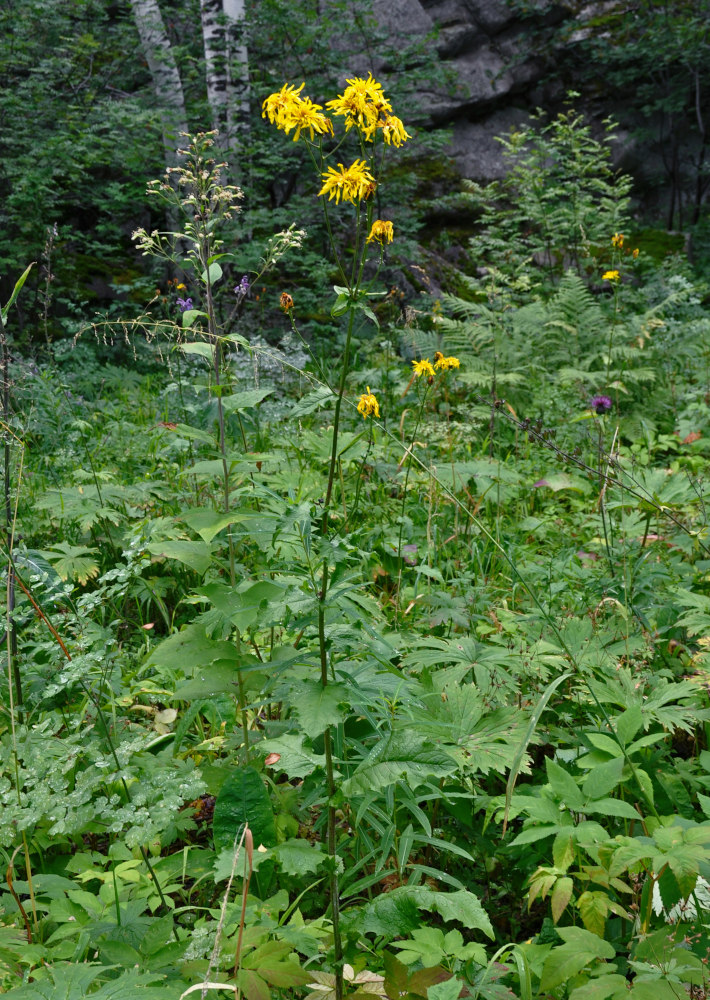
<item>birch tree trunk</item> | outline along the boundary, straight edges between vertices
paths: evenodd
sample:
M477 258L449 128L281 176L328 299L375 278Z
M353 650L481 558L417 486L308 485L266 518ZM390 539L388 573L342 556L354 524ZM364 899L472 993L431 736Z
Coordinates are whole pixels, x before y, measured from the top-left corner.
M245 0L200 0L202 28L205 57L207 94L213 120L213 127L219 131L218 145L225 155L234 154L240 136L248 127L249 105L248 53L244 38ZM232 155L231 180L236 178L236 156Z
M160 117L166 166L173 166L177 161L176 151L181 145L180 132L188 132L186 111L182 84L157 0L130 0L142 50L151 73L157 108Z

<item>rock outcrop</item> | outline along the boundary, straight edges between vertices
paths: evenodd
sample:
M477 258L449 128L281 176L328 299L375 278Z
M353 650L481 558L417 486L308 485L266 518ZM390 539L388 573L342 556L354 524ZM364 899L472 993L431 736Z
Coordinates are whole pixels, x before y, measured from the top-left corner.
M434 125L449 125L453 131L451 151L455 165L462 175L483 182L501 177L505 169L500 146L494 138L527 120L529 113L546 98L539 86L543 73L543 62L526 54L527 45L523 43L523 26L508 0L374 0L374 10L381 24L397 39L412 41L430 36L453 86L420 91L419 96Z

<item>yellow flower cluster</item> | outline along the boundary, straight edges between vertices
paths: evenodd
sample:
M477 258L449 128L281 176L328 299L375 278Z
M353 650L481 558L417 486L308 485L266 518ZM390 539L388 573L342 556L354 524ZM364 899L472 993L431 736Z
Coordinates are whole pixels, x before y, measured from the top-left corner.
M321 113L322 106L315 104L307 97L300 97L305 82L298 88L285 84L280 91L270 95L263 103L262 117L268 117L269 121L287 134L295 128L294 141L298 140L303 130L309 131L312 141L315 133L322 134L333 133L332 123L328 117Z
M381 131L385 143L399 147L410 138L401 120L392 113L392 106L385 96L382 86L369 73L367 79L358 78L348 79L345 91L335 99L327 102L326 106L333 115L345 117L345 127L347 132L354 126L358 128L366 141L374 141L377 130ZM315 104L307 97L301 97L305 82L298 87L287 84L264 100L262 116L287 133L295 128L294 141L299 140L302 130L308 131L312 141L315 134L333 134L333 122L322 112L322 106Z
M357 411L362 414L363 418L373 415L379 419L380 415L378 400L371 392L368 385L367 392L361 395L357 407Z
M342 95L326 104L335 116L345 116L345 127L347 132L354 126L360 129L366 141L373 141L377 130L381 129L385 143L398 147L410 137L400 119L391 114L392 106L385 96L382 86L369 73L367 79L355 78L346 80L348 85Z
M433 367L428 359L424 359L419 361L412 361L414 376L419 377L424 376L433 377L435 373Z
M615 233L611 239L611 243L614 248L622 249L624 245L625 237L623 233ZM630 253L634 259L637 259L639 254L639 249L637 248L632 251L628 248L624 251L628 254Z
M369 235L366 242L369 243L375 241L379 242L383 247L385 243L391 243L393 240L393 225L391 221L381 220L377 219L373 224Z
M326 106L336 115L345 116L346 120L345 125L347 131L354 125L364 129L368 127L383 114L392 110L391 105L384 95L382 85L375 81L370 71L367 80L356 78L346 80L348 85L342 95L335 99L328 102Z
M618 282L620 279L620 274L618 270L614 269L613 270L609 270L603 273L602 280L606 280L612 282Z
M365 130L365 137L368 141L372 141L373 135L377 128L381 129L385 142L399 148L410 136L406 131L402 122L397 116L387 115L382 120L376 122Z
M369 73L367 79L357 78L349 79L342 95L328 102L326 106L333 115L345 117L346 132L354 126L359 130L361 140L374 141L377 131L381 131L384 143L398 147L410 137L400 119L391 114L392 106L385 96L382 86ZM303 133L308 133L312 142L316 135L334 135L332 120L322 112L322 106L301 95L305 82L298 86L286 84L263 101L262 116L287 134L294 132L293 138L296 142ZM375 180L363 160L357 160L347 168L341 163L322 174L322 187L318 195L328 194L330 200L358 202L375 190ZM379 222L380 228L371 232L368 242L375 238L382 246L393 239L391 223Z
M434 365L427 359L412 362L413 368L413 374L417 377L426 376L432 378L435 374L435 370L444 372L460 368L460 360L453 356L445 357L441 352L437 351L434 357Z
M435 354L435 359L434 368L438 370L446 371L460 368L460 363L459 359L453 356L445 357L442 353L437 351Z
M329 167L327 172L322 174L323 185L318 195L328 194L330 201L334 196L337 204L342 200L354 203L366 197L375 190L375 181L368 169L364 160L356 160L352 165L346 168L342 163L338 163L338 169Z

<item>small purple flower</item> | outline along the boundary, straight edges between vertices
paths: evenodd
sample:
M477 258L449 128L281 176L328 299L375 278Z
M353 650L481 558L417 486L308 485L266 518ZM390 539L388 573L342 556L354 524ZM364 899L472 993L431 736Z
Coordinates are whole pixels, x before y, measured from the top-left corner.
M607 395L595 395L590 401L590 408L594 410L599 415L603 414L612 408L612 401Z
M182 312L193 309L193 304L191 296L185 299L178 297L177 302Z
M241 280L239 284L234 288L234 292L240 300L244 298L247 294L249 290L250 286L247 275L244 275Z

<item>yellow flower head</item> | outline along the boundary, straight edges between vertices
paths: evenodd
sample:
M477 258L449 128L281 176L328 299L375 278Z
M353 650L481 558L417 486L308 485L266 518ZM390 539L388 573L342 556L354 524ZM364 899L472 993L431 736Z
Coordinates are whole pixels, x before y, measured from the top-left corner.
M373 415L379 419L380 415L378 400L371 392L368 385L367 392L361 395L357 407L358 412L362 414L363 418Z
M412 137L406 131L402 122L397 116L387 115L378 125L382 130L384 139L387 144L391 144L398 148L408 139Z
M620 275L618 270L607 270L602 276L602 280L607 280L611 282L618 282L620 279Z
M412 361L415 376L419 377L424 375L429 377L433 377L435 373L433 367L428 359L424 359L419 361Z
M269 121L280 129L284 127L284 122L290 119L291 111L295 104L301 100L300 93L305 85L305 81L298 88L285 84L279 91L272 94L264 100L262 107L262 117L268 117Z
M632 253L632 257L635 259L637 259L639 254L639 249L637 248L635 248Z
M308 97L293 103L290 108L284 115L283 130L288 134L291 129L295 127L294 142L299 139L302 129L309 130L311 141L314 137L314 133L324 134L333 132L331 120L320 112L321 106L313 103Z
M298 88L285 84L280 91L269 96L263 103L262 117L268 117L269 121L287 134L295 128L294 141L298 140L303 129L309 130L312 141L315 133L321 134L332 133L332 122L321 111L322 106L315 104L307 97L301 98L300 93L306 83L302 83Z
M612 246L620 248L623 246L624 240L624 235L620 233L615 233L611 240Z
M326 106L336 115L345 116L346 120L345 125L347 131L354 125L363 128L373 125L380 117L382 113L391 111L391 105L386 99L381 85L369 73L367 80L360 78L348 79L344 93L337 98L328 102Z
M369 243L375 241L379 242L383 247L385 243L391 243L393 240L393 225L391 221L380 220L376 220L373 224L369 235L366 242Z
M453 356L446 357L440 352L435 352L435 359L434 368L441 371L447 371L452 369L456 369L460 367L460 360Z
M350 167L346 168L340 162L337 169L329 167L327 172L322 174L323 185L318 196L328 193L330 201L334 196L337 204L342 200L354 203L366 197L375 190L375 180L367 168L364 160L356 160Z

